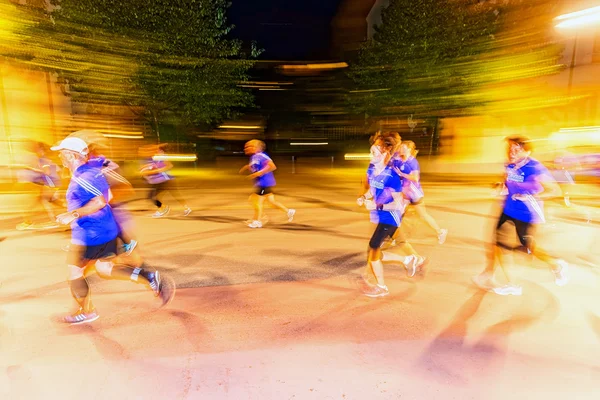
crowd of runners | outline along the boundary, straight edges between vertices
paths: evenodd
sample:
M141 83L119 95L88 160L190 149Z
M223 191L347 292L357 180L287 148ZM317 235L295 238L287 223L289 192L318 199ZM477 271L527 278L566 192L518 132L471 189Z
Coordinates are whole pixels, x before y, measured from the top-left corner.
M65 323L76 324L95 321L99 316L93 304L87 277L94 269L101 278L126 280L145 285L165 306L173 299L176 285L170 277L147 265L137 250L138 239L133 218L124 203L132 196L133 187L120 171L119 165L103 156L102 135L93 131L77 131L49 149L38 143L32 150L37 159L20 168L27 180L39 186L39 200L48 216L47 226L68 226L71 230L71 241L67 248L68 285L78 310L64 318ZM446 240L449 230L440 227L426 210L416 146L412 141L403 141L397 132L380 132L372 137L369 164L364 177L363 193L357 200L357 205L366 208L375 227L368 244L366 267L360 282L361 291L368 297L381 297L390 294L384 278L384 263L401 263L411 278L426 267L427 259L414 249L402 229L402 222L408 207L413 207L442 245ZM504 196L504 205L496 225L496 234L487 253L487 264L481 273L473 278L473 283L481 289L500 295L522 295L522 287L507 273L505 253L521 250L547 263L554 275L556 285L563 286L570 282L569 265L563 260L554 258L536 244L535 230L545 219L543 200L562 196L561 190L544 165L532 156L532 142L525 137L515 136L506 139L507 151L504 182L499 186L498 195ZM264 212L265 203L281 211L290 223L297 212L277 201L274 194L276 165L265 151L265 144L259 140L250 140L243 149L250 162L240 169L240 173L249 172L248 178L254 182L254 191L250 197L254 215L246 223L249 228L260 229L268 222ZM143 161L139 171L150 187L148 198L155 208L152 218L165 217L172 210L161 196L168 191L179 204L185 217L193 212L178 189L174 178L169 172L173 165L163 157L164 149L159 145L140 147L139 154ZM520 246L515 247L503 242L497 233L507 223L513 226ZM61 200L57 193L61 178L69 180L65 199ZM67 175L47 155L48 151L56 152ZM29 229L34 225L26 214L18 229ZM496 265L503 267L504 279L497 280ZM60 207L66 207L66 212L56 213Z

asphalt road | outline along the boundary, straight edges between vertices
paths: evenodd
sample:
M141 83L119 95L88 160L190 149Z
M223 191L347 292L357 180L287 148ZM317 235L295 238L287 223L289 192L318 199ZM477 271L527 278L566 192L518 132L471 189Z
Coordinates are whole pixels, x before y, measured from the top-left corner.
M149 203L139 200L129 204L136 218L141 252L148 263L170 274L179 286L174 301L162 310L149 292L137 284L91 278L95 302L101 316L97 322L81 326L64 326L58 319L74 307L66 283L65 253L60 248L68 242L68 232L17 232L13 228L18 219L6 214L0 223L0 325L0 398L13 399L434 399L596 399L600 388L600 301L599 285L600 240L595 208L581 208L594 217L587 224L582 212L553 206L549 223L540 233L540 243L572 264L572 282L564 288L555 287L551 272L541 264L516 256L513 271L525 289L522 297L502 297L474 289L469 278L483 268L485 248L498 207L487 186L442 182L425 186L428 209L441 226L451 230L445 245L437 245L435 235L410 211L403 226L415 248L431 260L423 277L408 278L401 265L385 265L390 296L373 300L360 294L355 281L365 264L367 242L373 229L366 213L354 204L361 176L347 172L343 177L325 169L294 174L280 173L277 193L281 202L298 210L296 219L290 224L278 210L267 210L271 221L262 229L250 230L242 222L252 215L246 200L251 189L243 178L226 175L203 180L184 192L195 212L184 218L176 207L167 219L149 219Z

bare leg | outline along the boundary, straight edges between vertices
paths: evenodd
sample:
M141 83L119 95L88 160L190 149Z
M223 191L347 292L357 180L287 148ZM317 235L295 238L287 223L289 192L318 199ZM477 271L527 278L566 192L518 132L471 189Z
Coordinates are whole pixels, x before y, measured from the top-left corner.
M440 235L442 232L440 228L437 224L435 220L428 214L424 203L420 203L414 205L418 215L434 230L435 230L436 234Z
M266 195L267 200L270 204L286 213L290 210L281 203L275 200L275 195L271 193L271 194Z

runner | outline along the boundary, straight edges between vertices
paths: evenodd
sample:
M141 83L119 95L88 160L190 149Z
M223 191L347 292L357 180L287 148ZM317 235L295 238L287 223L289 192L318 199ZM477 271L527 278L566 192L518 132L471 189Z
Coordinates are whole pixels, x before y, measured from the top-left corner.
M85 141L88 145L89 157L88 164L93 167L101 169L111 191L112 197L109 203L119 228L119 238L123 243L122 248L127 255L131 255L138 243L136 239L135 230L135 224L130 213L126 208L125 201L133 197L135 193L131 184L121 173L119 165L102 155L102 150L106 148L103 137L99 132L91 130L81 130L71 134L70 137L77 137ZM135 265L141 265L141 258L136 254L136 260Z
M41 142L31 142L31 152L26 164L14 167L21 169L20 177L22 181L34 184L37 192L34 203L24 214L22 223L18 224L16 228L20 230L51 229L56 227L54 207L61 207L58 194L60 183L59 169L57 165L50 160L46 155L46 145ZM48 217L48 222L34 224L33 219L38 204L42 206Z
M289 222L292 222L296 211L295 209L288 208L276 200L273 192L273 188L276 184L273 172L276 168L275 164L269 156L264 153L265 147L264 141L256 140L251 140L246 143L244 149L245 154L250 157L250 162L239 170L240 174L247 170L252 173L246 177L254 180L256 189L249 199L254 209L254 213L253 220L247 221L247 225L251 228L262 228L265 219L264 212L264 201L267 200L270 204L286 213Z
M527 253L535 256L549 265L554 273L556 286L565 286L569 280L569 265L563 260L554 258L549 255L536 244L534 237L536 227L545 221L542 198L549 198L560 196L561 191L551 177L547 169L538 161L530 156L532 150L530 141L526 137L515 136L507 138L508 152L508 162L506 166L505 186L507 190L507 194L502 212L495 229L495 238L488 254L488 264L481 274L473 278L474 283L483 290L487 290L502 295L522 295L522 287L513 282L503 262L503 253L504 249L513 250L513 248L499 241L499 230L507 222L514 224L519 242ZM507 285L499 285L495 280L496 258L499 262L508 281Z
M410 277L414 276L416 270L423 267L427 260L427 259L419 254L408 241L406 235L404 234L402 226L399 226L395 233L390 237L391 247L398 245L401 251L406 254L414 256L416 260L415 268L407 271ZM371 160L367 172L366 178L364 182L364 188L367 192L357 199L357 205L362 206L366 200L371 200L372 196L369 184L369 178L373 170L373 160L380 156L380 152L379 147L382 143L380 139L381 133L379 132L369 139L372 145L370 150ZM390 162L393 165L398 162L397 159L400 156L395 152Z
M71 171L72 177L67 192L67 202L68 212L58 215L56 220L61 224L72 226L72 241L68 257L69 281L72 296L79 305L77 312L64 318L65 323L76 324L91 322L100 317L91 300L91 291L86 278L87 269L93 266L102 278L128 280L145 284L154 291L155 296L160 296L164 305L171 301L174 295L175 287L171 279L167 278L165 283L161 282L161 277L158 271L150 271L144 268L134 268L115 264L116 259L118 227L114 219L109 205L110 191L107 182L99 169L88 164L88 148L84 141L75 137L68 137L51 150L58 151L63 165Z
M155 204L158 209L152 216L154 218L160 218L166 216L170 211L170 206L165 204L159 199L164 192L169 192L180 204L184 208L183 215L188 216L192 211L178 190L174 177L167 172L173 168L172 162L164 160L155 160L153 156L165 156L163 148L167 145L159 145L149 146L140 150L140 154L146 156L143 162L143 165L140 172L146 181L150 184L151 188L148 198Z
M386 132L379 136L374 145L372 156L372 164L368 172L368 180L370 192L370 198L364 199L363 204L370 212L370 220L377 225L369 243L366 268L363 277L366 284L364 294L370 297L381 297L389 294L384 278L383 262L403 262L412 277L415 273L417 259L412 255L403 257L387 251L382 251L381 247L385 239L392 237L400 225L403 213L406 205L402 193L402 185L400 176L393 170L392 157L400 143L400 136L395 132ZM369 281L371 277L375 278L377 284L371 285Z
M403 141L400 147L400 156L395 166L397 173L403 178L403 193L410 203L414 207L418 214L437 234L439 244L443 244L446 240L448 229L440 229L436 222L427 212L424 201L424 194L420 182L420 167L416 157L418 151L413 141L407 141Z

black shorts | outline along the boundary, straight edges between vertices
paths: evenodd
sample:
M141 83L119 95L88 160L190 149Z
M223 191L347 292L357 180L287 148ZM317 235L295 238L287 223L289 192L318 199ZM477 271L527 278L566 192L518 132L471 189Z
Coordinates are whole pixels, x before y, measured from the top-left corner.
M398 227L392 225L379 223L376 228L369 242L369 247L372 249L379 249L382 245L386 238L390 237L391 238L394 234L397 231Z
M273 190L272 187L259 187L261 186L257 187L255 193L260 196L271 194L273 194Z
M507 248L511 247L499 242L498 238L500 229L505 223L509 221L514 224L519 241L524 248L529 251L531 248L533 242L535 231L535 225L530 223L518 220L503 213L500 217L496 227L496 243L501 246Z
M117 240L116 238L108 242L100 245L94 245L86 246L82 245L70 244L69 248L68 263L71 265L82 267L86 266L90 261L102 259L107 259L116 256L117 252Z

